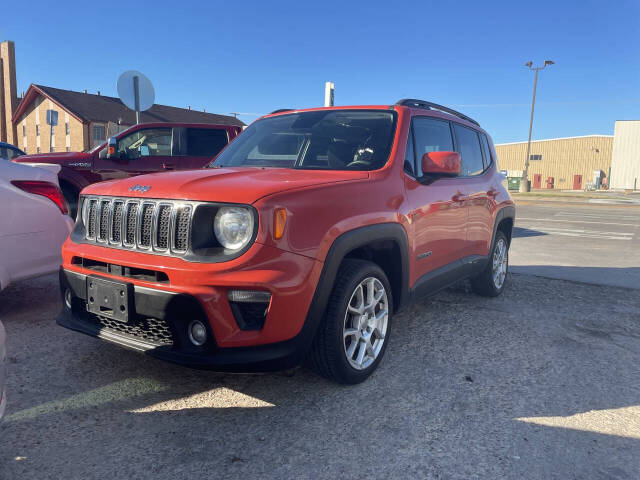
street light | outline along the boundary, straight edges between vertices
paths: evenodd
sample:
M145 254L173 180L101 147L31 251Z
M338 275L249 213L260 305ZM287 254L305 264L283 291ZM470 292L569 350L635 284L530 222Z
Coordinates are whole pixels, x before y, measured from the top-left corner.
M550 60L545 60L543 66L539 67L533 67L533 62L529 61L525 63L525 66L529 68L530 70L535 71L533 93L531 112L529 132L525 165L519 191L523 193L529 192L528 170L530 155L530 149L532 130L535 102L537 84L538 74L539 70L543 70L546 66L555 64Z

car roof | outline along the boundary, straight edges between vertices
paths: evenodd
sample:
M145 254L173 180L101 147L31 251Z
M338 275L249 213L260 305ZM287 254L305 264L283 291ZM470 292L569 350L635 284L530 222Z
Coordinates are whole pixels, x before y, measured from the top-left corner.
M373 105L352 105L325 107L316 107L300 109L292 109L284 108L276 110L262 117L263 118L288 114L328 110L394 110L407 109L411 114L411 116L426 116L438 118L449 121L454 121L469 127L486 133L479 124L478 122L463 114L447 107L435 104L429 102L425 102L433 107L428 108L411 104ZM410 102L418 102L413 100L409 99ZM450 111L441 110L440 108L445 109Z

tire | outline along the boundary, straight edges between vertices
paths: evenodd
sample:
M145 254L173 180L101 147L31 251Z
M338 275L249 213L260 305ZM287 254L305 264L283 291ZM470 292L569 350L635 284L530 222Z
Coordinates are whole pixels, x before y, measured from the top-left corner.
M69 215L74 221L76 218L78 203L79 191L72 186L66 183L61 183L60 187L62 191L64 197L68 205L69 209Z
M489 297L495 297L501 294L505 287L508 277L508 259L509 243L503 232L497 231L493 248L486 267L479 275L471 279L471 286L473 291L479 295Z
M365 380L378 366L385 353L390 337L393 302L390 284L383 270L372 262L354 259L345 259L339 269L331 295L328 302L324 318L316 334L309 357L311 367L321 375L335 382L345 384L356 384ZM373 297L368 296L371 290Z

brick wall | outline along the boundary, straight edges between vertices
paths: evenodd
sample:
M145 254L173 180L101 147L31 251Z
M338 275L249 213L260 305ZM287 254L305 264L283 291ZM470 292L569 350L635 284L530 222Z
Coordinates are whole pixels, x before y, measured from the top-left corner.
M58 123L53 129L53 147L56 152L75 151L81 151L89 149L89 144L85 130L85 125L54 102L42 96L38 96L17 122L17 146L29 154L37 153L39 148L41 153L50 153L50 127L46 122L46 109L52 109L58 111ZM37 125L39 125L39 135L37 135ZM67 122L69 126L69 135L67 131Z

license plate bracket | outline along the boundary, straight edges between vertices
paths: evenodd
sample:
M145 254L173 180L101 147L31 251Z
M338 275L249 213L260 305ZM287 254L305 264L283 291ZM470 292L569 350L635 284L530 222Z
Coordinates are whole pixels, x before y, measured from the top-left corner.
M134 289L133 285L129 283L119 282L95 276L87 276L86 280L87 304L87 310L92 313L126 323L134 312Z

